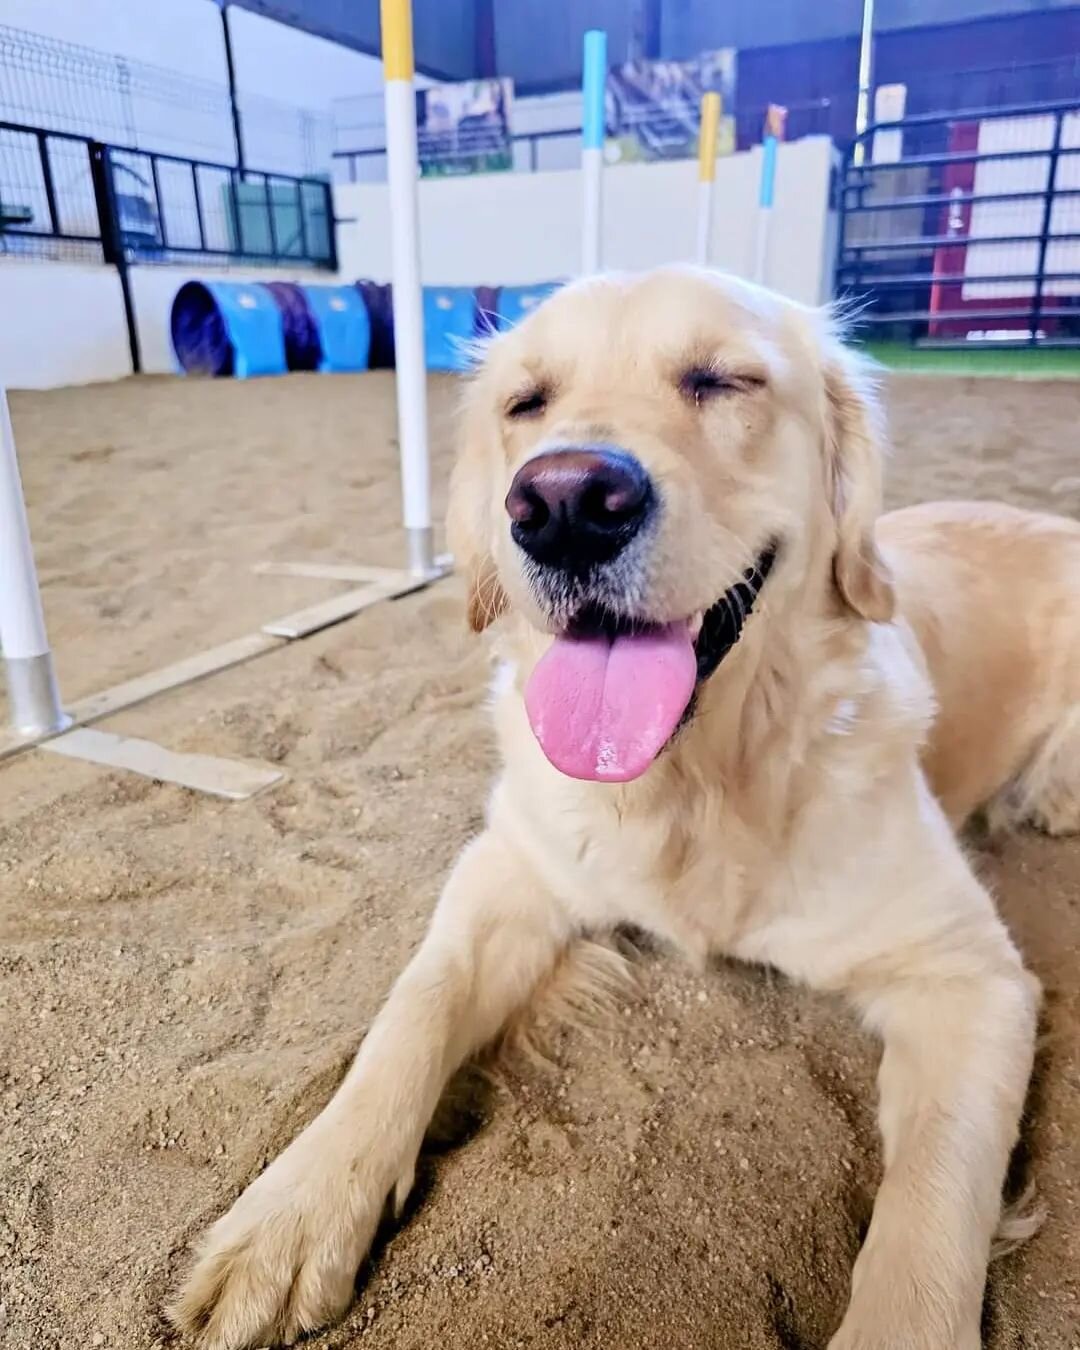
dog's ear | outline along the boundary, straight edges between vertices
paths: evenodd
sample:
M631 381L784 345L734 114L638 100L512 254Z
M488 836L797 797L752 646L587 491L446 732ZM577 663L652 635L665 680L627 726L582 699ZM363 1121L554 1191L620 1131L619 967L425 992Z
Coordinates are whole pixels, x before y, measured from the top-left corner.
M491 546L493 470L485 449L485 438L489 431L475 386L466 395L459 454L451 475L447 521L448 541L458 569L465 575L467 590L467 621L473 632L482 632L510 606L500 581Z
M824 372L826 411L826 467L828 488L837 531L837 544L833 567L836 586L847 606L864 619L883 622L893 618L895 598L891 575L875 541L875 523L882 506L883 444L882 417L865 364L836 342L827 353Z

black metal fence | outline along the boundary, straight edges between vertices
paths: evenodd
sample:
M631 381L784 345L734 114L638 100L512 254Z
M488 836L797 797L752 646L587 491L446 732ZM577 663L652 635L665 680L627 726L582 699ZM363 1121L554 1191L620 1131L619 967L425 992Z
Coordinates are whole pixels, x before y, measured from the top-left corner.
M940 346L1016 344L1047 346L1080 346L1080 100L916 116L875 126L857 139L845 163L840 184L836 293L857 305L860 323L871 338Z
M324 180L275 175L161 154L104 147L105 165L115 198L120 239L130 258L136 261L181 261L191 256L214 261L336 267L330 187Z
M0 122L0 254L103 261L103 238L98 209L100 164L95 159L95 143L83 137Z
M330 186L322 179L268 173L112 145L75 135L0 121L0 254L49 258L100 258L109 240L132 261L181 261L190 255L209 261L336 267Z
M110 145L86 137L0 121L0 256L86 261L115 266L119 272L135 372L141 365L128 268L137 263L197 262L204 266L226 264L296 266L337 270L336 245L331 187L325 180L253 171L166 154Z

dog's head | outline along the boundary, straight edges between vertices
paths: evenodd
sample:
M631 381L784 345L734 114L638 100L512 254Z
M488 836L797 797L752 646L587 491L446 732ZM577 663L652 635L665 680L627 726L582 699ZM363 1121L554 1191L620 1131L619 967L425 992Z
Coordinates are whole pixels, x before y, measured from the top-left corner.
M451 486L450 543L468 581L470 624L478 631L507 611L554 638L530 675L525 698L533 728L550 761L571 776L624 782L643 773L681 724L699 686L713 675L766 590L772 616L788 604L878 621L892 616L892 588L872 536L882 490L876 412L855 360L837 342L824 316L732 279L691 269L666 269L642 276L590 279L555 294L518 328L493 340L467 394L463 447Z

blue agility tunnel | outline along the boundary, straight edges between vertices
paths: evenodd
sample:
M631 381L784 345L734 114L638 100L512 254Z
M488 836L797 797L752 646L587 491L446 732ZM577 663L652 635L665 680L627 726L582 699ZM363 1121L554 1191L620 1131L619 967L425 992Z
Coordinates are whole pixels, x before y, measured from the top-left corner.
M476 332L479 337L490 337L499 330L498 313L500 287L483 286L476 287Z
M281 311L273 296L263 285L213 281L190 281L180 288L173 301L170 324L173 347L179 365L185 373L212 375L233 375L238 378L285 373L287 367L284 332Z
M372 340L372 327L366 304L355 286L306 285L300 288L315 321L321 353L317 368L321 371L335 373L367 370Z
M464 371L470 368L471 360L467 345L476 335L476 293L472 287L423 287L423 309L426 368L435 371Z
M272 295L281 313L288 369L294 371L350 372L368 369L372 335L372 326L367 307L359 291L352 286L302 285L294 282L275 281L263 283Z
M395 365L395 348L392 306L392 289L389 284L383 285L367 280L357 280L355 288L365 306L369 319L371 338L369 365L371 369L386 368L392 369Z
M499 293L497 308L497 325L500 330L506 330L515 326L561 286L557 281L527 285L502 287Z
M316 371L323 357L318 326L302 286L294 282L272 281L262 283L273 297L281 313L287 365L290 371Z

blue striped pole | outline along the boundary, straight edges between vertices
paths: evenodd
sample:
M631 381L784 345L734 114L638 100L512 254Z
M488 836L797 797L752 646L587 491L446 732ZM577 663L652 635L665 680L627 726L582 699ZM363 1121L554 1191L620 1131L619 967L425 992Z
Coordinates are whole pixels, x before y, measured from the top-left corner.
M607 34L601 30L589 30L584 36L583 67L583 135L582 162L584 194L582 271L586 275L600 271L602 254L602 182L605 127L605 100L607 69Z
M774 201L779 141L783 138L787 110L777 105L770 105L766 115L762 148L762 168L759 189L759 210L756 243L754 278L759 284L765 284L768 270L768 249L772 210Z

